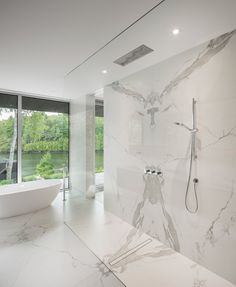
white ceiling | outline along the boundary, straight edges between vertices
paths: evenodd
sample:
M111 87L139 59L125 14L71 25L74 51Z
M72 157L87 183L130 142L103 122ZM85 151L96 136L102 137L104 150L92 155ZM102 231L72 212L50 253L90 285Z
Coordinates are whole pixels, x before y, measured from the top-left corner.
M236 0L166 0L165 2L130 29L89 61L76 70L73 74L66 78L66 83L65 96L72 97L81 94L85 94L100 88L110 83L115 80L120 79L137 71L147 67L186 50L206 41L236 28L236 19L235 15L236 7ZM125 67L121 67L113 63L114 60L133 49L144 43L155 51L136 61ZM172 34L172 29L177 26L181 32L177 37ZM107 68L108 72L105 76L100 71ZM76 94L70 93L72 89ZM67 88L73 87L71 90Z
M80 63L160 1L148 0L66 0L0 0L0 89L7 89L58 97L70 97L67 93L63 95L64 77L68 72ZM97 90L114 80L122 78L134 72L151 65L194 46L220 34L236 28L236 0L167 0L87 62L74 71L70 76L66 77L66 85L76 82L78 93L87 93ZM125 67L121 67L112 63L115 59L144 43L156 51ZM171 32L174 27L179 27L181 32L178 36L174 37ZM104 75L100 72L104 69L108 69L108 74Z
M64 76L74 67L131 23L156 4L156 0L60 0L0 0L0 89L9 89L55 96L62 96Z

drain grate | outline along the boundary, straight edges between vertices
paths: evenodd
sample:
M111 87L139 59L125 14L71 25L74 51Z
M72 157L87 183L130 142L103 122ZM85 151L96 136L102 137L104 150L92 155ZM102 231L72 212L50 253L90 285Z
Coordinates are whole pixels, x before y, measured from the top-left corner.
M125 252L109 262L110 265L112 266L116 264L125 259L131 255L145 246L152 242L152 239L148 239L144 241L138 244L138 245L131 249Z

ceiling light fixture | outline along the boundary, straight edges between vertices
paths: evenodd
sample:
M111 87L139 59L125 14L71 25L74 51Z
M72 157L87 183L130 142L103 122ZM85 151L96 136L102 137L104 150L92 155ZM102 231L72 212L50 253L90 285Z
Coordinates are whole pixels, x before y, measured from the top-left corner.
M104 74L107 74L109 72L106 70L102 70L103 75Z
M177 28L176 28L172 30L172 34L174 35L178 35L180 32L181 31Z

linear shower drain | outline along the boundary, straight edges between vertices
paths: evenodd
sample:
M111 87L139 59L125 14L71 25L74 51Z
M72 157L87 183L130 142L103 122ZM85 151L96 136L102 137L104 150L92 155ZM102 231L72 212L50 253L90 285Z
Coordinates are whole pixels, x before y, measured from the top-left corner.
M148 239L140 243L131 249L125 252L109 262L110 265L112 266L116 264L125 259L131 255L145 246L152 242L152 239Z

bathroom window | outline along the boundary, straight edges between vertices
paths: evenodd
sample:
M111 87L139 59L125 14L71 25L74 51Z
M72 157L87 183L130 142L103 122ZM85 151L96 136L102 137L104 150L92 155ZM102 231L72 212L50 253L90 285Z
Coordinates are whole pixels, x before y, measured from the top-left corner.
M31 97L22 97L22 181L30 181L40 179L59 179L63 178L63 172L68 174L69 156L69 105L68 103L49 100L30 98Z
M69 103L17 95L4 94L0 94L0 185L15 183L23 181L31 181L41 179L59 179L66 178L66 187L69 187Z
M18 100L17 96L5 94L0 94L0 185L15 183L17 182L17 123L17 114Z

